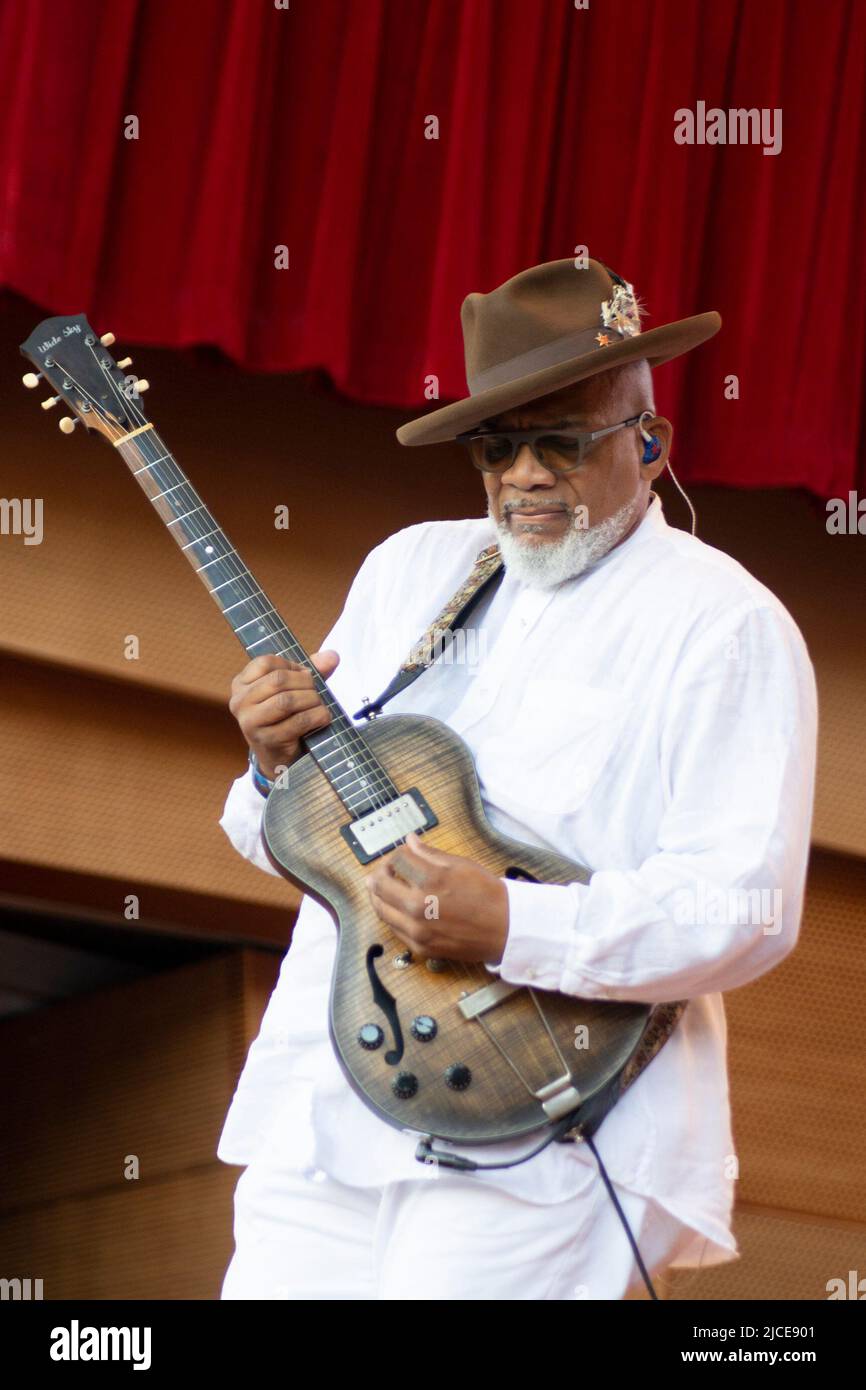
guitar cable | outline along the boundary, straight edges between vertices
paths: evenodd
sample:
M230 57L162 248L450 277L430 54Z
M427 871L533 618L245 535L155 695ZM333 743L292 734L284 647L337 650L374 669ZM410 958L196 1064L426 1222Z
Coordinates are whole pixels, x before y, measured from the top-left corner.
M573 1112L552 1127L550 1134L539 1145L517 1158L508 1161L489 1163L476 1162L464 1156L433 1148L433 1135L422 1138L417 1145L415 1157L419 1162L465 1171L492 1170L517 1166L536 1155L575 1126ZM651 1299L655 1301L659 1300L626 1217L600 1155L590 1133L582 1133L581 1137L595 1156L601 1176L625 1231L633 1252L634 1257Z

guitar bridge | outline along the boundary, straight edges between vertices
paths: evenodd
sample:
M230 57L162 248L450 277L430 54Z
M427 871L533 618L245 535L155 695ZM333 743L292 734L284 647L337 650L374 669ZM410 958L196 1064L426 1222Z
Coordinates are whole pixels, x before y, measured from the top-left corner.
M534 1088L509 1056L485 1021L483 1016L523 989L500 978L470 993L464 993L459 1000L459 1007L464 1019L478 1021L487 1036L522 1081L530 1095L539 1102L551 1120L556 1121L577 1108L581 1102L581 1096L570 1073L566 1062L532 989L528 991L535 1005L554 1052L562 1068L562 1072L540 1088Z
M412 788L393 800L340 828L340 832L361 864L367 864L400 845L411 831L421 832L440 823L417 788Z

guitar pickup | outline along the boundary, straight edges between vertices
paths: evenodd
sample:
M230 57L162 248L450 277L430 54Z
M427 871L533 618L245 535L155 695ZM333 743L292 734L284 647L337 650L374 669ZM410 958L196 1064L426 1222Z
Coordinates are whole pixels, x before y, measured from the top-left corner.
M417 788L412 788L393 800L340 828L340 832L360 862L366 864L397 847L411 831L421 832L440 823Z

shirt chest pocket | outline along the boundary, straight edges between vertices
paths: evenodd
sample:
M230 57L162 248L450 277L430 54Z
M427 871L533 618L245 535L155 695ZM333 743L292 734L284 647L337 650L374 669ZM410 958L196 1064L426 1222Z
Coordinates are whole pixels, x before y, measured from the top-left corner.
M569 814L578 810L589 797L602 772L622 745L627 703L622 693L560 677L534 677L528 681L514 717L507 728L499 721L495 730L481 740L476 751L476 767L484 796L507 811L510 806L528 808L537 813Z

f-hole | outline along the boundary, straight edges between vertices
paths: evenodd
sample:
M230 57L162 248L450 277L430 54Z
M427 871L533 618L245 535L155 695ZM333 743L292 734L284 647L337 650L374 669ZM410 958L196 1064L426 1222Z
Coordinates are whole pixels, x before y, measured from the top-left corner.
M390 1024L394 1038L395 1048L384 1054L385 1061L390 1065L396 1065L402 1059L404 1052L404 1042L395 999L389 992L378 977L374 963L375 959L384 954L384 947L377 943L368 948L366 960L367 970L371 985L374 1002L384 1014Z

